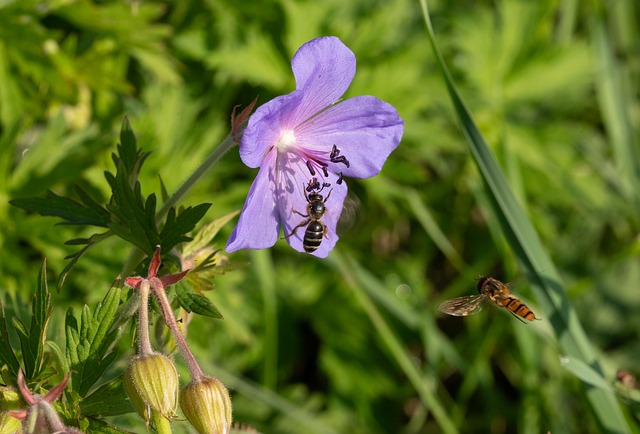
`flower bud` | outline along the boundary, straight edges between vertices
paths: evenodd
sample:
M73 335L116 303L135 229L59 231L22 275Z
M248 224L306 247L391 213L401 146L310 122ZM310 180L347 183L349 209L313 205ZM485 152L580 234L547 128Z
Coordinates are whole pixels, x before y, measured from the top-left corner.
M206 377L201 380L195 380L190 383L181 391L180 398L180 406L186 418L199 434L225 434L229 433L232 421L232 411L231 400L228 391L221 381L212 377Z
M158 353L134 356L131 360L124 379L125 387L137 412L147 420L149 420L149 415L146 411L147 407L158 412L168 419L175 415L177 404L177 396L179 384L177 371L172 361L167 357Z

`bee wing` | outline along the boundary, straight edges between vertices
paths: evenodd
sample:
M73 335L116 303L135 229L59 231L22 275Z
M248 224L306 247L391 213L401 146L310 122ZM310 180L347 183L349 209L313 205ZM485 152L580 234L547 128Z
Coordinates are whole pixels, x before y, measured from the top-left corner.
M482 308L482 302L485 298L485 296L481 294L477 295L472 295L459 297L449 300L444 301L438 308L438 310L446 314L456 316L465 316L479 312Z
M343 233L353 228L358 218L358 212L360 208L361 201L354 193L349 192L347 196L344 201L342 211L338 221L338 232Z

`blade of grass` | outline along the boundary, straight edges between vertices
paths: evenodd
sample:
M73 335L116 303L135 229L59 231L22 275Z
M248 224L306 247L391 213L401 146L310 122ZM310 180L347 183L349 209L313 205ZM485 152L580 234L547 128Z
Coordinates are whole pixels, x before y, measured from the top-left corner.
M629 115L635 110L631 101L633 91L629 89L629 85L621 66L616 59L615 49L612 45L611 37L604 21L606 17L600 16L595 19L591 26L594 54L597 60L596 72L598 77L596 81L596 89L603 120L610 139L619 172L620 186L626 196L638 201L640 197L640 158L638 145Z
M419 395L423 404L433 415L436 422L442 429L443 433L457 433L458 431L453 422L440 402L433 389L433 382L425 379L397 336L371 300L355 275L355 271L361 268L357 262L350 257L341 255L338 251L334 250L328 259L340 272L344 278L346 283L353 291L358 301L365 311L382 340Z
M437 45L430 19L426 0L420 0L429 41L440 68L462 129L467 139L470 149L489 192L494 213L498 216L505 236L516 255L532 277L533 288L542 312L551 324L557 339L566 355L579 360L592 367L594 371L604 378L602 369L590 342L586 336L578 318L564 291L559 274L544 249L533 226L516 200L502 172L478 129L458 92ZM615 397L610 391L585 384L587 396L594 412L606 431L612 433L627 433L632 431L624 416L621 408Z

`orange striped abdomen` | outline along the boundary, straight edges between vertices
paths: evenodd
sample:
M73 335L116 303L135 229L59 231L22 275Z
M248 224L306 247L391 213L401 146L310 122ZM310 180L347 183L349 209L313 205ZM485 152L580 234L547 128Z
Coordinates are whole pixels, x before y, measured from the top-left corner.
M517 315L529 321L537 319L534 313L521 301L516 297L512 295L508 295L503 298L499 298L495 299L495 303L499 306L503 307L507 309Z

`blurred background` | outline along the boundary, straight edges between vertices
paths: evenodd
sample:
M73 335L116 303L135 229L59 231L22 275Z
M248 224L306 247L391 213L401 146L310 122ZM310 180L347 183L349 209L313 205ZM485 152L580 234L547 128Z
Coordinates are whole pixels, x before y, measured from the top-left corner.
M141 148L151 153L140 176L144 195L160 191L160 178L171 194L229 132L231 109L259 97L258 105L295 89L289 60L301 44L319 36L336 35L357 55L357 74L346 96L373 95L395 106L405 121L404 138L377 178L347 181L357 210L342 230L337 248L326 261L293 251L283 240L267 251L239 251L228 259L250 265L217 277L208 295L224 316L224 321L194 316L189 325L189 342L206 372L220 377L232 388L235 419L265 433L445 433L433 414L440 410L461 433L602 433L585 396L585 387L559 363L562 356L510 247L502 235L429 46L418 1L403 0L280 0L272 2L217 0L152 1L0 0L0 288L4 298L30 300L43 257L52 283L67 264L64 257L76 251L63 242L94 230L56 225L58 219L29 215L7 203L12 198L42 195L48 189L71 196L76 183L104 201L111 195L102 172L113 169L112 157L124 115L128 116ZM569 297L614 386L617 368L640 374L640 297L638 156L640 60L640 6L632 0L582 2L572 0L434 2L429 4L437 40L464 99L564 280ZM99 302L122 268L131 246L112 238L91 250L73 269L60 293L53 293L52 341L60 336L66 307ZM205 222L241 208L256 171L243 166L234 147L181 204L213 203ZM508 283L542 320L525 325L497 307L486 306L480 314L467 318L443 317L436 308L444 300L475 293L477 275L490 275ZM638 427L635 402L619 397L631 425ZM230 224L218 235L215 248L223 248L234 225ZM131 352L131 335L124 335L122 353ZM123 369L126 358L113 365L113 373ZM111 422L126 425L121 416Z

